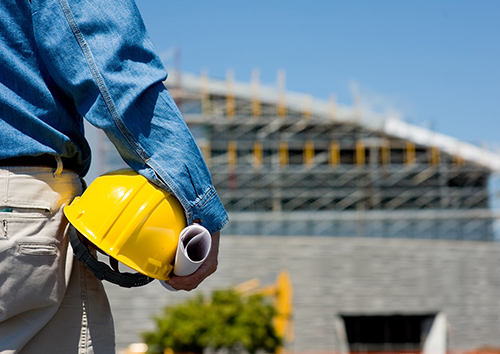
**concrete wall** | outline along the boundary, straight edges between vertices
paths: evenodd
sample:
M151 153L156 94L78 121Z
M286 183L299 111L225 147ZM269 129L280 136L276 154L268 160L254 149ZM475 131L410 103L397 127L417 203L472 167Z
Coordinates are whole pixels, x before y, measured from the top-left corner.
M449 349L467 349L482 346L500 346L500 244L487 242L320 237L302 237L240 236L236 237L222 236L219 270L196 290L208 293L212 288L231 286L258 277L262 284L272 284L281 269L289 269L294 289L294 307L295 341L287 346L292 351L337 351L341 349L336 328L339 313L346 314L418 314L443 311L449 322ZM152 328L151 316L159 312L163 306L181 301L192 293L168 292L156 282L142 288L132 289L123 289L110 284L106 284L115 317L118 348L124 348L130 343L140 341L139 331Z

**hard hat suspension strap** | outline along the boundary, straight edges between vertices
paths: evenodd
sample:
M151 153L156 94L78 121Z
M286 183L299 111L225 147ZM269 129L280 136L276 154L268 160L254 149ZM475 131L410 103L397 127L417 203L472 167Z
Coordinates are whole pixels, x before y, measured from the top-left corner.
M71 230L69 233L69 239L71 243L75 257L85 265L89 270L93 272L96 277L101 280L106 280L119 286L128 288L142 286L148 284L155 279L139 273L122 273L114 270L105 263L98 261L91 253L86 243L81 240L76 230ZM114 260L111 256L110 259Z

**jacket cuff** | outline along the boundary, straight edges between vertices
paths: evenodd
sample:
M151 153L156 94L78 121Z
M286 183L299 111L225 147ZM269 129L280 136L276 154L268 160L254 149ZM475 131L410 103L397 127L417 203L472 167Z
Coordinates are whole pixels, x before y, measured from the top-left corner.
M188 224L198 223L206 228L211 233L221 230L229 220L227 213L219 197L216 192L214 187L211 187L205 194L205 196L194 205L186 214Z

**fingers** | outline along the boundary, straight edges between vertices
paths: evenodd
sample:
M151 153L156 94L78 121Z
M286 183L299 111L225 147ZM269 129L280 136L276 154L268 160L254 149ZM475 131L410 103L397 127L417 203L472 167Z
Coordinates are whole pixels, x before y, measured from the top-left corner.
M210 264L207 264L208 258L201 267L194 273L192 275L180 277L181 276L172 276L166 283L173 287L173 288L177 290L181 290L190 291L196 289L201 282L210 275L214 273L217 268L217 264L210 262Z

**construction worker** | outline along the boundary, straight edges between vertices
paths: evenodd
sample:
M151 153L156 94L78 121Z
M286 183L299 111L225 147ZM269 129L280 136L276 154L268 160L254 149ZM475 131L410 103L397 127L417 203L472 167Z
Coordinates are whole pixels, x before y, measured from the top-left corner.
M219 231L227 221L227 215L213 187L209 173L196 144L175 104L163 84L166 73L149 39L134 0L2 0L0 10L0 220L2 227L0 231L0 353L80 353L114 353L114 331L109 305L101 282L83 265L74 259L67 235L75 232L63 215L63 207L83 192L82 179L90 167L90 149L83 132L83 117L106 133L128 165L155 185L175 196L184 210L187 224L200 223L212 233L212 247L207 261L192 276L171 278L167 283L175 289L192 290L216 269L219 237Z

